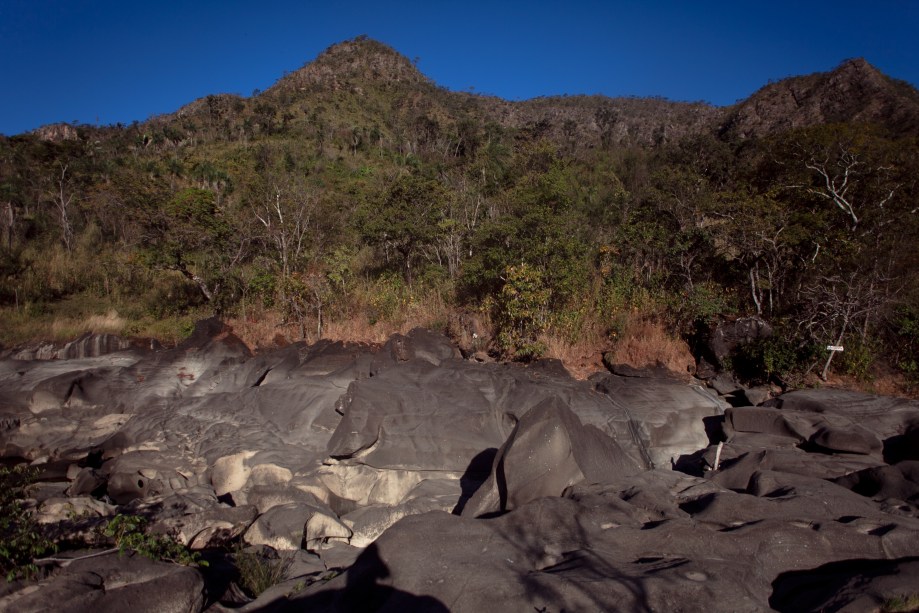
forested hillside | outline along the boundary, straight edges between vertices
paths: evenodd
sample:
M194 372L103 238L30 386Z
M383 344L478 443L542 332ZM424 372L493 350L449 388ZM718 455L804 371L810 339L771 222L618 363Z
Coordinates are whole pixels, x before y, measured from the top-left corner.
M679 338L696 350L712 326L724 318L758 315L773 325L774 335L746 346L726 364L748 377L795 381L824 369L827 344L845 344L830 370L866 379L884 368L919 381L919 92L858 60L846 61L834 71L772 83L729 109L656 99L567 96L516 102L442 89L419 73L411 62L381 43L361 38L334 46L263 93L207 96L170 114L127 126L56 125L0 140L0 342L7 346L43 338L65 338L89 329L177 340L201 317L218 313L256 344L329 336L373 340L416 324L444 328L471 350L522 361L545 355L564 357L574 368L607 350L623 361L667 362Z

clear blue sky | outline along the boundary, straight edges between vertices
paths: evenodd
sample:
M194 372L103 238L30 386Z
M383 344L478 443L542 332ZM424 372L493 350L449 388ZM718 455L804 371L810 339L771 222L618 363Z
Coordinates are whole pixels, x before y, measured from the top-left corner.
M266 89L286 71L296 70L332 44L364 33L417 60L419 69L441 86L519 99L558 94L657 95L676 100L705 100L722 106L746 97L771 79L829 70L847 58L861 56L890 75L919 85L919 0L622 1L512 2L468 0L463 2L334 0L292 2L219 0L0 0L0 134L15 134L57 121L107 124L137 120L172 111L206 94L227 92L248 95L255 89Z

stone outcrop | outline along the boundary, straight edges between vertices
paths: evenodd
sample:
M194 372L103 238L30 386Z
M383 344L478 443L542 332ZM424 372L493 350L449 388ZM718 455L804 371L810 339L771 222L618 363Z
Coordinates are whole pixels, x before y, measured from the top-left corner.
M0 611L24 613L37 613L51 610L71 613L91 611L99 613L134 611L152 611L182 613L201 611L205 603L204 580L195 569L174 564L153 561L133 553L113 554L73 561L57 574L34 585L0 600Z
M796 593L806 593L813 607L873 603L915 573L914 555L919 549L919 459L916 455L919 405L911 401L830 390L805 390L754 403L728 381L720 382L731 404L698 385L642 372L602 373L578 382L551 362L528 367L469 361L443 336L423 329L394 337L382 347L329 342L298 344L254 355L218 321L208 320L186 342L172 350L133 346L113 351L78 352L70 359L0 359L0 450L5 462L28 462L40 470L40 481L29 490L37 520L57 533L90 540L93 527L116 513L142 515L156 533L168 533L197 552L239 544L295 559L284 582L240 610L454 610L792 610ZM127 558L119 576L103 556L65 565L47 577L0 596L0 610L38 610L39 604L62 610L219 610L240 605L238 589L227 585L231 571L204 571L206 600L198 570ZM835 570L848 586L831 595L824 585Z

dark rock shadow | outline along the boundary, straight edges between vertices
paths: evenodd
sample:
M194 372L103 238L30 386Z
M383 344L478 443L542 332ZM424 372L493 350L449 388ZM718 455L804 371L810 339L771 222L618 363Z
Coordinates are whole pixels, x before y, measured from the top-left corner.
M714 416L708 416L702 418L704 428L710 444L715 445L720 442L724 442L727 441L723 426L725 419L724 415L718 415Z
M905 563L919 561L919 556L889 560L855 559L829 563L813 569L786 572L779 575L772 583L773 591L768 604L774 609L782 613L797 613L803 611L836 611L848 604L845 594L855 585L863 585L875 579L887 576L894 576L900 573L900 567Z
M460 515L468 502L479 488L487 479L490 473L491 468L498 450L497 448L489 448L480 452L471 460L469 465L460 479L461 491L461 495L459 500L451 512L455 515Z
M246 611L262 613L291 613L295 611L365 613L380 612L416 612L449 613L449 609L441 602L433 597L416 595L382 584L390 575L389 569L380 556L376 544L370 544L345 573L345 587L341 589L327 589L297 597L296 595L280 601L275 601L263 607L247 608Z
M883 458L886 463L893 464L906 460L919 460L919 424L913 423L908 425L903 434L896 435L886 439L883 442Z
M204 581L205 591L205 609L219 601L221 597L227 593L238 576L238 572L228 552L220 549L207 549L201 552L201 559L208 564L207 566L197 568Z
M705 455L709 448L702 448L690 454L684 454L680 456L672 463L672 469L693 476L700 477L704 476L706 466ZM723 427L725 419L723 415L702 417L704 429L710 445L716 445L720 442L725 442L727 438Z
M673 464L672 469L691 476L699 477L703 477L705 472L705 465L704 456L707 449L702 449L690 454L686 454L679 456Z

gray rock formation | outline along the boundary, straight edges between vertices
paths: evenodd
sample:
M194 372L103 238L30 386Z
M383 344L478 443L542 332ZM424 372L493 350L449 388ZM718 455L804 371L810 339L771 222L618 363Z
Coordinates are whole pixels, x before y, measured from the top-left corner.
M796 593L805 593L813 608L871 604L916 570L913 558L919 550L919 405L911 401L829 390L794 391L757 406L730 407L699 386L630 370L577 382L554 363L523 366L466 361L448 339L424 329L394 337L382 347L338 343L296 344L254 356L229 330L210 319L176 349L83 350L51 360L0 358L0 452L5 463L29 462L41 471L41 481L30 489L35 518L55 534L92 541L93 527L116 513L142 515L154 529L200 551L243 543L299 559L284 582L241 610L672 610L792 610ZM11 587L0 595L0 610L196 610L240 605L227 571L205 571L207 600L198 570L126 558L120 575L105 556L60 567L40 581ZM836 569L844 580L838 593L830 594L826 577ZM121 347L112 339L98 346Z
M121 613L131 611L154 611L168 613L190 613L202 610L204 603L204 580L195 569L174 564L153 561L133 553L119 554L113 553L104 556L75 560L55 575L39 582L34 589L20 590L0 600L0 612L37 613L51 610L66 613L81 613L91 611L97 613Z
M489 477L463 509L463 516L478 517L509 511L544 496L561 496L568 487L582 483L601 483L638 472L642 468L636 461L625 454L615 441L595 427L582 425L577 417L558 398L550 398L536 406L522 416L506 441L496 454Z

